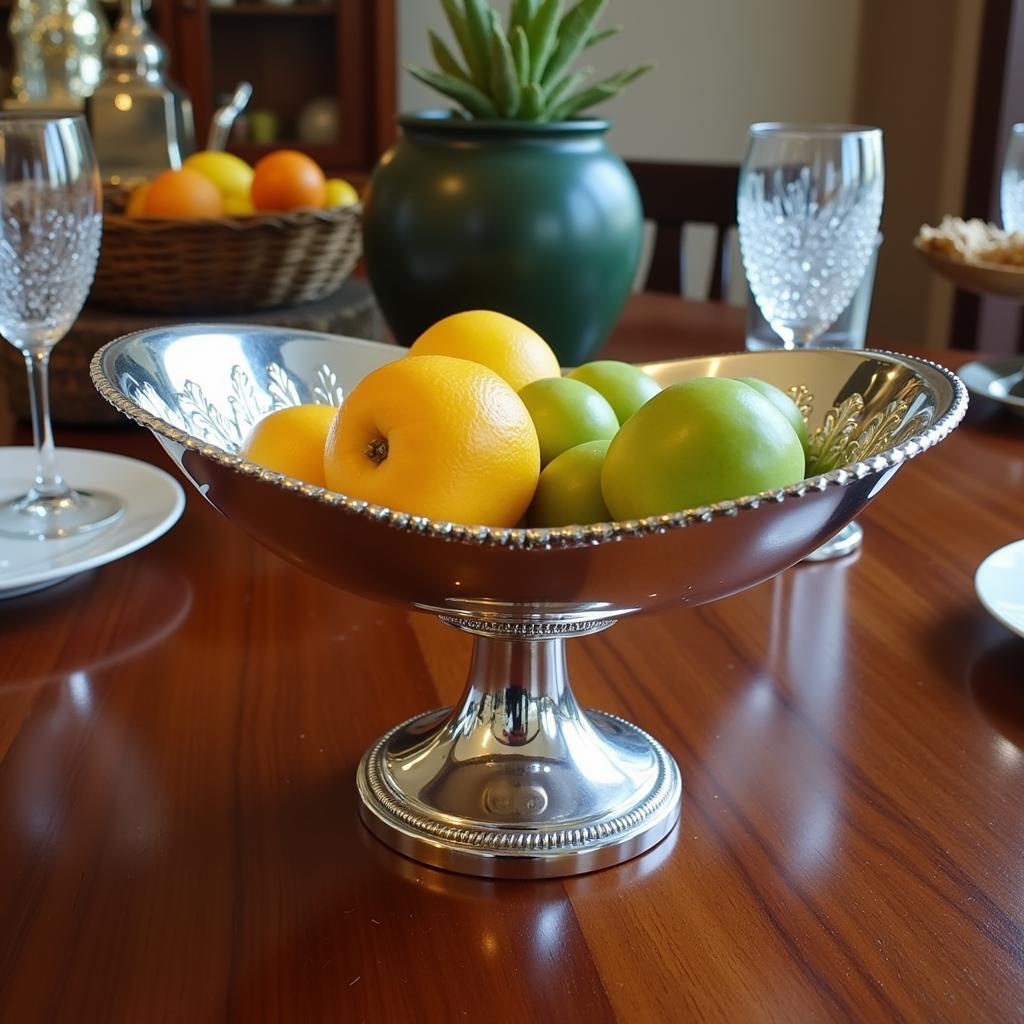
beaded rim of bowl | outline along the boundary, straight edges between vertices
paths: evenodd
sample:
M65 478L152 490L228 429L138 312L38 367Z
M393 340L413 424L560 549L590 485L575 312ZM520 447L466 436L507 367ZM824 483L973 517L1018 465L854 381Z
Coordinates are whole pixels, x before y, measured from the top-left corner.
M530 550L592 546L650 534L659 534L803 497L833 487L842 487L896 467L942 441L963 420L968 404L968 392L962 381L950 370L929 360L883 350L858 350L862 354L884 357L906 367L927 366L947 379L954 394L948 408L924 430L876 454L780 488L709 505L646 518L553 528L506 528L478 526L435 520L398 511L302 482L249 461L194 436L143 410L108 379L101 366L105 352L124 339L119 337L97 350L90 364L90 375L101 396L128 418L155 433L226 468L312 500L388 525L392 528L435 537L444 541ZM695 356L677 361L684 362L707 357ZM850 350L821 348L817 352Z

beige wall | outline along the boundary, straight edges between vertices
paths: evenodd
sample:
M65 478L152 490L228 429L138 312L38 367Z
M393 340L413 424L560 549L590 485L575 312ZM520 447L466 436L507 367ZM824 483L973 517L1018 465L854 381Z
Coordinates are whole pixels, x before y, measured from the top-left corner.
M886 194L882 228L885 239L878 265L870 330L873 338L947 345L952 304L952 289L931 272L910 245L921 223L937 223L945 213L960 213L968 159L976 64L983 0L864 0L855 114L860 120L880 125L885 131Z
M857 36L863 0L610 0L602 25L624 24L624 32L586 54L584 61L606 74L640 63L656 61L659 68L604 108L615 124L610 139L623 156L731 163L741 159L748 125L755 120L847 120L851 115L856 77ZM426 35L429 27L449 38L439 0L399 0L399 56L404 60L432 66ZM398 95L402 110L438 104L436 95L402 72ZM497 0L493 5L504 12L508 2Z

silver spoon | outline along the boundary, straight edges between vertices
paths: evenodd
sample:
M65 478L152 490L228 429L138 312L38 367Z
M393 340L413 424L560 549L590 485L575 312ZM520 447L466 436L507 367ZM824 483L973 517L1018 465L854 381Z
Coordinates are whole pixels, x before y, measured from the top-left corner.
M221 150L225 149L232 125L247 105L251 97L253 90L251 83L244 81L238 84L229 102L217 110L212 117L206 143L206 150Z

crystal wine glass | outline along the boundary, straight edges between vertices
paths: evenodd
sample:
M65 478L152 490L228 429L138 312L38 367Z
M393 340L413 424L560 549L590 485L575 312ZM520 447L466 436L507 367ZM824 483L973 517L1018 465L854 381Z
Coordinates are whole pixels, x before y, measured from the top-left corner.
M1016 123L1012 127L1003 162L1000 187L1000 211L1003 228L1008 232L1017 232L1024 231L1024 123Z
M99 173L84 118L79 115L59 116L2 114L0 118L0 334L24 354L28 373L37 467L34 483L27 494L0 504L0 534L22 538L62 538L112 523L124 511L121 501L111 494L72 490L57 469L48 400L48 363L51 350L62 339L79 314L93 280L98 256L102 221Z
M874 251L882 207L884 179L881 129L855 126L764 123L752 125L745 160L741 171L738 198L739 239L745 271L759 309L788 349L812 345L848 306L863 277Z
M812 345L850 304L874 254L883 202L884 172L881 129L857 126L761 123L751 126L747 151L740 175L737 209L741 255L751 291L764 317L788 350ZM806 557L805 561L823 561L848 554L859 549L864 531L852 521L826 543Z

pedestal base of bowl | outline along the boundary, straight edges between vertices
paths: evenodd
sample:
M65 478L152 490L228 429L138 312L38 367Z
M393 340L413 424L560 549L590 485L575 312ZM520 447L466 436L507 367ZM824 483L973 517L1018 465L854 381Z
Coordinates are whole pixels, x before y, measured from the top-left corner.
M675 762L665 749L643 730L611 714L579 708L567 680L563 638L498 639L478 634L467 689L458 707L419 715L386 734L364 755L357 773L361 818L374 835L400 853L436 867L484 877L533 878L567 876L611 866L641 854L662 840L677 823L683 786ZM591 624L586 631L602 628L605 624Z

